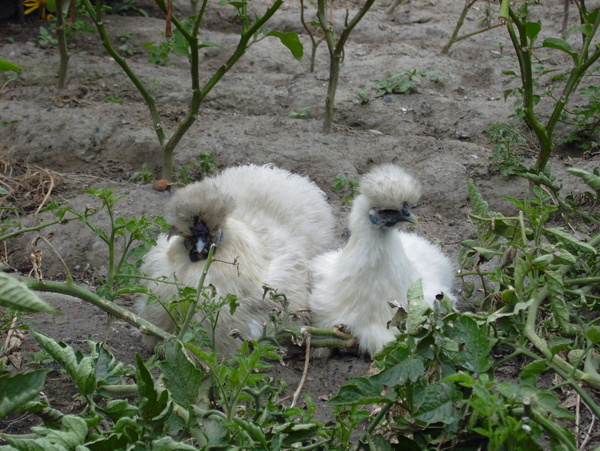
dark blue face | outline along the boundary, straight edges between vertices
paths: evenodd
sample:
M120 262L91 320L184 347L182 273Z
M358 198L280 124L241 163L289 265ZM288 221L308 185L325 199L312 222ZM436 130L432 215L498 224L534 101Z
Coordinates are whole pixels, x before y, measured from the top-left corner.
M401 222L413 222L414 217L408 205L405 201L401 210L391 209L373 209L369 217L371 222L379 227L385 226L386 227L392 227Z
M195 262L206 258L211 245L209 238L209 229L205 222L196 217L194 219L194 224L190 227L191 237L191 247L189 254L190 261ZM199 245L203 246L199 249Z

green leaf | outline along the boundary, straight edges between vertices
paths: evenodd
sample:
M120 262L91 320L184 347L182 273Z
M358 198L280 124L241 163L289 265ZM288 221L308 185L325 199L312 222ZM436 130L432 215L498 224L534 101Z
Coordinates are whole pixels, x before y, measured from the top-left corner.
M475 321L471 318L463 316L458 316L454 323L456 334L453 338L464 344L458 356L459 361L463 367L471 371L481 373L487 371L491 365L489 355L495 341L489 337L488 327L479 327Z
M462 412L455 408L453 400L455 392L454 384L442 382L426 386L424 390L422 399L419 407L413 416L416 419L429 423L434 423L441 422L445 424L450 424L456 421L462 417Z
M23 69L21 67L14 64L0 57L0 72L7 71L12 71L19 72Z
M328 403L332 405L348 405L348 406L369 404L374 403L386 403L394 402L397 398L395 393L382 394L383 389L383 385L375 382L367 377L359 377L357 378L351 378L350 383L341 387L337 395L330 399Z
M542 28L541 20L536 22L526 22L525 25L525 31L527 36L529 40L529 46L532 46Z
M422 280L418 279L408 290L408 303L406 328L409 333L414 333L420 330L423 324L427 319L427 314L431 309L428 303L424 299L422 288Z
M471 180L467 180L467 187L471 205L472 210L475 215L480 216L486 218L497 217L501 217L500 213L491 212L489 208L489 204L485 201Z
M177 442L171 437L167 436L160 439L154 440L151 442L150 447L153 451L195 451L198 449L194 447L181 442Z
M187 409L194 405L198 397L203 380L203 374L190 360L186 354L182 344L177 340L173 339L165 342L164 345L165 361L160 365L165 378L165 384L170 392L173 399L176 403Z
M405 385L408 381L415 382L419 380L425 373L425 368L422 360L414 358L404 360L396 365L377 374L371 377L371 381L377 384L382 384L389 387L394 387L400 385Z
M57 430L47 429L44 433L45 437L56 444L64 447L65 449L74 450L80 445L84 445L89 428L85 420L79 416L69 415L65 415L62 420L62 430Z
M275 37L279 39L283 45L289 49L295 59L301 62L303 55L304 51L302 43L300 41L297 33L293 32L284 33L282 32L271 30L265 35Z
M568 54L573 58L577 58L577 53L572 50L570 44L565 41L561 39L555 38L548 38L543 41L542 47L551 48L559 50L564 52Z
M168 391L164 390L160 393L156 390L155 383L151 375L140 356L136 354L136 378L138 390L139 402L139 413L145 423L158 433L164 432L164 420L169 415L172 410L172 404L168 399Z
M32 329L32 334L41 347L45 349L68 374L72 378L83 395L89 395L96 389L96 383L95 370L90 357L83 357L80 352L76 353L71 347L64 343L55 341L54 339Z
M551 339L548 341L548 346L552 354L555 354L567 348L572 344L572 340L566 338L560 337L556 337Z
M546 360L536 360L531 362L523 367L519 374L519 378L523 379L533 375L536 375L545 371L548 369L548 364Z
M30 312L60 313L60 311L55 309L39 298L37 294L31 290L24 284L15 278L4 272L0 272L0 305L16 310Z
M576 248L584 252L590 253L596 256L597 252L596 249L592 246L584 242L580 241L559 227L554 228L541 228L545 236L552 242L558 241L564 243L567 247Z
M598 326L589 326L585 333L586 336L593 346L600 342L600 327Z
M14 375L0 374L0 419L11 413L19 410L29 402L36 398L44 385L45 377L49 370L43 369L39 369L28 373L19 373Z
M600 176L593 174L581 169L575 168L568 168L567 171L572 174L576 176L581 178L586 184L596 191L600 191Z

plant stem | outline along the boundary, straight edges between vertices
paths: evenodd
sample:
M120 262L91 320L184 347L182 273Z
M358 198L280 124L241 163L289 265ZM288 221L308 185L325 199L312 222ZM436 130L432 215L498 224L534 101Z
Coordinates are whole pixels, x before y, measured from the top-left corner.
M199 282L197 286L197 293L196 302L192 305L190 305L188 309L180 330L177 337L178 340L182 340L196 311L197 306L200 301L202 290L204 287L204 283L206 276L211 264L214 260L213 256L215 247L213 243L210 248L206 260Z
M72 296L92 304L104 311L132 325L140 330L143 334L149 334L164 340L172 338L172 335L161 329L130 311L120 306L113 302L108 301L85 289L77 285L71 281L63 282L45 281L41 283L34 279L21 276L15 276L34 291L58 293Z
M56 29L58 41L58 45L60 57L57 86L59 90L65 89L67 85L67 72L70 55L67 48L66 35L66 28L63 11L63 0L55 0L57 26Z
M460 30L464 23L464 21L469 10L477 0L466 0L464 7L458 20L453 33L450 39L446 45L445 45L441 51L441 54L446 54L449 50L452 45L459 40L457 37Z
M367 0L351 21L346 24L336 44L335 38L335 34L332 27L332 23L328 22L325 16L325 6L326 0L318 0L318 5L317 16L320 24L325 34L325 40L328 47L330 58L330 71L325 108L324 120L322 129L324 133L330 133L332 127L335 99L339 77L340 65L343 58L345 44L351 32L368 11L374 2L374 0Z

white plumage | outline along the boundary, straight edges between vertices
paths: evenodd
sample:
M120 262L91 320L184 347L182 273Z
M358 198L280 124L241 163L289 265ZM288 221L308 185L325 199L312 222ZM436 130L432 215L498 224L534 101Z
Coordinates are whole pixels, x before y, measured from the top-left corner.
M394 340L398 329L386 327L395 313L388 303L393 299L407 309L407 290L418 278L422 280L425 301L432 305L437 294L443 293L450 296L454 273L450 260L435 246L420 236L400 231L401 222L417 222L410 209L418 200L421 190L419 182L398 166L387 164L376 168L361 178L360 193L354 200L349 218L350 238L345 248L318 256L311 264L312 280L312 293L310 301L312 326L327 328L342 324L346 326L346 331L358 339L360 352L373 354L383 348L386 343ZM324 356L323 351L316 355Z
M216 350L222 353L231 353L242 343L230 336L231 330L237 329L243 338L252 339L259 337L270 310L279 306L263 298L262 284L266 283L287 295L291 308L306 308L308 304L308 265L310 260L327 249L332 244L334 219L323 192L307 178L274 167L249 165L226 169L217 176L186 186L175 193L168 207L166 219L173 227L176 235L160 235L155 246L146 256L141 271L149 277L175 279L183 286L197 287L210 245L215 244L215 259L208 272L205 283L214 285L218 295L236 294L241 303L234 315L230 315L228 309L222 309L216 331ZM141 316L171 333L176 327L159 301L149 304L142 300L138 305ZM163 303L172 299L178 291L173 284L146 282ZM144 339L149 348L157 343L147 335ZM230 265L237 258L239 266Z

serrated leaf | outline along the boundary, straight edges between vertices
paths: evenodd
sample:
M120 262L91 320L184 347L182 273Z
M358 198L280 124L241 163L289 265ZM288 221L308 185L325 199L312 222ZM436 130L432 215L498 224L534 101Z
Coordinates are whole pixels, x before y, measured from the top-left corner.
M182 345L179 341L173 339L165 342L164 345L165 361L160 365L165 378L165 385L169 390L174 401L178 404L187 409L195 404L200 392L200 388L203 381L203 374L190 360L187 356Z
M589 186L596 191L600 191L600 176L593 174L581 169L575 168L568 168L567 171L572 174L580 178Z
M416 419L429 423L435 423L440 422L446 424L450 424L456 421L462 417L462 412L454 407L453 397L455 389L453 384L442 382L426 386L424 390L423 396L419 407L413 416Z
M491 367L489 355L495 341L489 337L488 327L479 327L475 321L471 318L463 316L458 316L454 323L456 334L453 338L460 341L463 345L461 351L458 356L459 361L463 367L471 371L480 373L486 371Z
M73 379L81 393L84 395L89 395L96 389L96 383L95 370L90 357L82 357L74 351L71 347L64 343L55 341L54 339L32 329L32 334L36 340L69 375Z
M371 377L372 382L390 387L394 387L400 385L405 385L408 381L415 382L425 375L425 368L423 362L419 359L412 358L410 359L404 360L396 365L377 374Z
M328 403L332 405L361 405L375 403L386 403L394 402L397 397L394 393L382 394L383 389L383 385L376 383L367 377L360 377L358 378L351 378L351 383L341 387L337 395L330 399Z
M545 236L551 241L557 241L562 242L565 246L573 248L577 248L581 251L589 253L596 255L597 253L596 249L592 246L584 242L578 240L574 237L559 227L554 228L542 228Z
M488 218L501 216L499 213L491 212L489 208L489 204L483 198L471 180L467 180L467 187L471 205L471 208L474 214L481 217Z
M57 430L47 429L44 434L46 438L56 444L64 447L65 449L74 450L80 445L84 445L89 428L85 420L79 416L69 415L65 415L62 420L62 430Z
M566 338L560 337L555 337L548 341L548 346L552 354L555 354L567 348L572 344L572 340Z
M291 32L285 33L277 31L271 30L265 35L275 37L279 39L283 45L289 49L295 59L301 61L303 56L304 50L302 43L300 41L297 33Z
M184 443L175 441L172 437L167 436L160 439L152 440L150 449L154 451L195 451L198 449Z
M136 354L136 378L138 390L139 402L139 411L140 415L147 424L151 425L155 428L160 430L164 422L162 421L172 408L172 404L168 399L168 391L164 390L159 394L155 386L155 382L140 356Z
M38 396L44 385L45 377L49 370L43 369L39 369L26 373L20 373L13 375L4 374L0 376L0 419L11 413L19 410Z
M546 360L538 360L531 362L523 367L519 374L519 378L523 379L533 375L536 375L545 371L548 369L548 364Z
M431 309L428 303L424 299L422 288L422 280L420 279L411 285L411 286L408 290L407 294L409 306L407 312L406 328L409 334L420 330L427 318L427 314Z
M39 298L37 294L24 284L15 278L4 272L0 272L0 305L6 307L16 310L30 312L60 313L60 311L55 309Z

